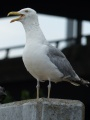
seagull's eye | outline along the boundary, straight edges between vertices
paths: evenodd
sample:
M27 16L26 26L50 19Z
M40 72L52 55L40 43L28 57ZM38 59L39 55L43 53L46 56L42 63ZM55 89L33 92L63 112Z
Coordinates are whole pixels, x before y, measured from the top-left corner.
M26 13L28 13L28 10L25 10Z

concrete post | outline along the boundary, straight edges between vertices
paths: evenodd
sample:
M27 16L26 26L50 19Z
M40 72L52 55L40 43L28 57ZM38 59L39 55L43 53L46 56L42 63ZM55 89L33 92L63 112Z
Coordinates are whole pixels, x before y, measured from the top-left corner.
M84 120L85 114L84 116L85 110L85 108L83 103L79 101L75 100L71 100L57 99L49 99L41 98L38 100L34 99L30 100L26 100L17 102L14 102L6 104L0 105L0 120Z

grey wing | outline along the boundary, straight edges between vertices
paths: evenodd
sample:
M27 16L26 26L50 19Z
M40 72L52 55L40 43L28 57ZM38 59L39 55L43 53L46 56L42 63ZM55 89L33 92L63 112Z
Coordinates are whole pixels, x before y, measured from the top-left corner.
M71 65L63 53L58 49L50 45L48 45L48 50L47 54L51 62L56 65L60 72L62 72L64 76L69 76L74 78L78 78L77 74L76 74Z

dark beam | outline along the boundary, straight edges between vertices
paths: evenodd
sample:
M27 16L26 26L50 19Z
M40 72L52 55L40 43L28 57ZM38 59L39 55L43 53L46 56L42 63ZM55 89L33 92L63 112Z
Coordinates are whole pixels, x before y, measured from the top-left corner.
M90 17L89 13L90 9L89 9L90 7L88 3L89 2L81 2L81 6L80 3L79 5L77 1L73 0L73 2L70 1L66 2L65 0L65 2L61 0L60 3L58 0L52 1L51 0L47 1L41 0L43 1L39 0L38 1L32 0L33 1L25 0L21 1L23 0L15 1L10 0L6 1L2 1L0 4L0 17L6 17L8 12L15 10L19 10L23 8L30 7L36 10L37 12L42 13L56 15L70 18L77 19L83 20L82 19L86 20L90 20Z

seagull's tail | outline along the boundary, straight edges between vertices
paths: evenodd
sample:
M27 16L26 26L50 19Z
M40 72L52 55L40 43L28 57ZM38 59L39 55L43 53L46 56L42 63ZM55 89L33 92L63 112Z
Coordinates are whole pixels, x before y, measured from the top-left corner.
M80 78L80 84L81 84L87 87L90 85L90 82L86 80L85 80L82 78Z
M69 76L65 76L67 77L63 77L63 80L69 82L74 85L77 86L83 85L87 87L89 87L90 83L88 80L85 80L82 78L77 77L77 78Z
M76 86L85 85L83 86L89 87L90 83L88 80L83 80L85 79L81 78L78 80L74 78L70 79L69 79L71 84L72 84ZM73 81L73 82L72 83L72 81Z

